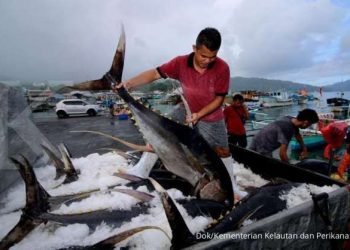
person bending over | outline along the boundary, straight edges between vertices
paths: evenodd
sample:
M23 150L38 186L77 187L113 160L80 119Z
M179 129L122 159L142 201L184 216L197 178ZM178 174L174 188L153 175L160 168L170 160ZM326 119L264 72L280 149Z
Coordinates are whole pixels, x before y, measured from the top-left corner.
M269 124L258 132L254 137L252 142L249 148L259 153L272 157L272 152L279 148L279 155L281 160L285 162L289 162L287 152L288 144L294 135L300 145L302 150L299 158L304 159L307 157L307 149L304 144L303 139L299 131L300 128L304 129L315 123L317 123L319 120L317 113L311 109L305 109L300 111L297 117L286 116L280 119Z

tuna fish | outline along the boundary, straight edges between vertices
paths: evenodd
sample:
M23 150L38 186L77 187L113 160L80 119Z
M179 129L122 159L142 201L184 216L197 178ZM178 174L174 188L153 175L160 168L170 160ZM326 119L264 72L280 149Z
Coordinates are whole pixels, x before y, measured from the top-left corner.
M147 142L151 144L155 152L168 170L188 181L193 187L197 188L199 197L217 200L226 200L230 207L233 203L233 191L230 176L221 160L199 133L195 130L189 127L166 118L148 109L140 103L136 101L124 88L118 88L118 95L127 103L134 116L140 130ZM125 48L125 34L123 30L119 40L113 63L111 68L100 81L100 88L95 84L93 89L109 89L116 84L121 82L124 64ZM92 89L90 84L80 85L72 87L82 89Z
M248 219L258 220L269 216L283 210L287 207L286 201L279 198L279 196L295 187L299 185L298 183L281 183L277 184L270 184L256 189L254 193L245 198L230 211L227 212L227 213L201 233L210 235L215 234L220 234L236 230L241 227L243 222ZM173 249L178 249L190 246L201 241L209 240L211 237L196 237L192 234L171 197L166 192L159 183L152 179L151 181L161 197L161 200L172 231L173 236L171 241Z

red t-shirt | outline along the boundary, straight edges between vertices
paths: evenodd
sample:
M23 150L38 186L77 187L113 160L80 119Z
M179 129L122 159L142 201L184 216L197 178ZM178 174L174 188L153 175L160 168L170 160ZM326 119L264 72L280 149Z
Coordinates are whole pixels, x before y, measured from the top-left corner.
M233 135L237 135L241 136L246 134L246 131L244 126L243 119L247 119L243 107L235 107L229 106L224 109L225 120L227 127L228 133L232 134Z
M226 96L229 87L230 73L228 64L218 57L212 64L211 63L205 73L201 74L194 69L193 60L194 53L191 54L177 57L157 68L158 71L163 78L167 78L168 77L174 79L179 80L182 86L184 96L192 113L196 113L213 101L216 96ZM222 108L220 107L202 118L203 121L217 121L224 118Z

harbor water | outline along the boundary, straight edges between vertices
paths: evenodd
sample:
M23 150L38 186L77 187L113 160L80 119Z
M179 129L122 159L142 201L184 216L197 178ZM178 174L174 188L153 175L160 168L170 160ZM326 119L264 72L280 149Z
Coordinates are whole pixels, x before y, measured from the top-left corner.
M270 122L284 116L288 115L293 116L297 116L298 112L306 108L314 109L319 113L332 113L331 110L332 107L327 104L326 100L329 98L341 97L341 93L337 92L324 92L322 96L318 93L313 93L319 100L309 101L305 104L295 104L288 106L283 107L265 108L261 108L258 112L268 114L265 116L268 122ZM323 153L324 147L318 147L320 148L310 149L309 151L308 158L323 159ZM248 121L246 125L247 132L248 138L248 146L251 141L253 137L258 131L253 128L251 121ZM333 113L335 119L348 119L349 117L348 111L339 113L340 112ZM295 162L299 160L298 152L291 151L289 146L289 154L291 157L291 162ZM343 92L342 98L350 99L350 92ZM344 148L340 148L336 153L342 155ZM278 152L274 152L274 157L278 158ZM337 162L334 163L337 164Z
M268 108L260 108L257 112L265 114L263 122L268 123L275 120L287 115L293 116L297 116L298 112L306 108L314 109L319 113L332 113L331 110L332 107L328 105L326 100L329 98L341 97L346 99L350 99L350 92L342 92L343 96L340 92L323 92L321 97L319 93L311 93L317 100L309 101L304 104L294 104L289 106ZM251 142L253 137L261 129L254 128L251 121L248 120L246 123L247 136L248 142L248 147ZM165 115L169 114L172 110L173 106L169 105L165 105L159 104L158 105L156 101L152 101L152 108L158 110ZM324 147L318 147L320 148L310 149L309 152L309 158L319 159L323 159L323 153ZM291 162L295 162L299 161L299 157L297 152L292 152L289 146L289 153ZM348 112L344 112L338 113L338 112L333 114L336 119L345 119L349 118ZM344 148L338 150L337 154L342 155ZM278 150L276 150L273 155L278 159Z

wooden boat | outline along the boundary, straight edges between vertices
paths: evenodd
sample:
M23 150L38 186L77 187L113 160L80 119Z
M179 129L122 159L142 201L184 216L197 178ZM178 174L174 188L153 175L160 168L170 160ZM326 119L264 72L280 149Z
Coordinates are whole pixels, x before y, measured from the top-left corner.
M343 98L337 97L335 98L329 98L326 100L328 105L335 106L349 106L350 104L350 100Z
M305 130L300 130L302 137L303 135L303 140L305 145L307 148L308 149L312 149L321 147L327 144L323 137L322 133L318 130L308 129L303 129ZM293 151L297 151L301 149L299 144L294 137L291 141L290 144L292 152Z
M255 130L259 130L261 129L270 123L276 120L269 119L265 119L261 121L255 120L253 120L251 121L253 129Z
M293 104L293 100L290 98L286 92L276 91L278 92L268 92L268 95L266 96L261 96L259 99L261 106L267 108L275 107L279 107L288 106Z
M297 101L299 105L301 104L305 104L309 101L308 100L307 96L299 96L299 99L298 97Z
M266 120L268 116L268 114L261 112L260 112L256 109L252 110L249 110L249 119L252 120L259 121Z
M258 102L259 100L259 96L260 96L264 93L259 92L255 90L247 90L243 91L240 91L240 92L243 97L245 102Z
M331 108L331 112L338 113L344 113L348 112L349 113L350 108L350 104L349 106L332 106Z
M306 89L302 89L298 91L296 92L298 93L295 93L289 96L289 98L294 99L292 100L296 102L300 105L303 104L306 104L307 103L309 99L308 97L309 97L308 93Z

